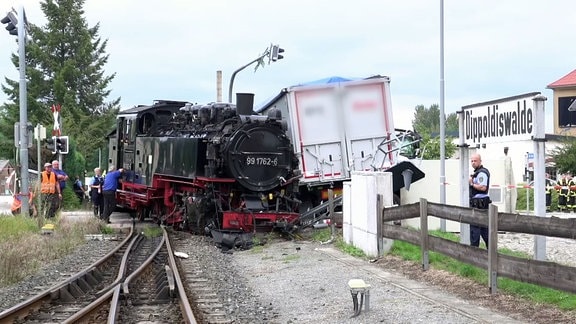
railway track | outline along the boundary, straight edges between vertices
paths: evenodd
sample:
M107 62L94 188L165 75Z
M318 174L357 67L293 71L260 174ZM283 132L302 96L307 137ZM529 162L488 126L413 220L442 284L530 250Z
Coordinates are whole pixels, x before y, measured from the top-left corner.
M217 292L217 288L220 284L215 281L228 280L220 276L215 276L212 272L216 270L207 265L203 258L207 257L201 253L194 253L202 246L214 245L212 242L206 242L199 237L195 237L183 232L174 232L171 236L172 245L175 251L189 251L190 255L186 258L179 258L177 262L184 281L187 293L190 299L195 313L199 322L210 324L239 323L245 323L237 315L231 314L230 309L234 309L238 306L232 301L228 300ZM211 257L219 258L219 254L215 254ZM221 253L216 248L215 253Z
M184 289L172 251L166 230L162 229L162 237L149 238L135 232L133 226L127 237L111 252L81 272L0 313L0 323L86 323L101 322L116 323L150 321L158 321L174 323L196 323Z

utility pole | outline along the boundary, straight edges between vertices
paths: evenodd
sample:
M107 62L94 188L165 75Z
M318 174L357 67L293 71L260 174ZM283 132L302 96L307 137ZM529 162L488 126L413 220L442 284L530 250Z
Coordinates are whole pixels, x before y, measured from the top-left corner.
M445 164L445 91L444 68L444 0L440 0L440 119L439 123L440 127L440 204L446 204L446 187ZM446 231L446 219L440 219L440 230L444 232Z
M263 60L267 55L269 59L268 64L272 61L274 62L278 60L283 59L283 55L280 54L284 52L284 49L280 48L278 44L274 45L271 44L270 47L265 50L265 52L255 59L233 72L230 82L229 87L228 102L232 104L232 97L234 80L237 73L241 71L254 63L259 62L259 65L264 65Z
M42 183L41 182L42 171L41 150L41 143L46 137L46 131L45 127L38 123L34 131L34 136L37 141L37 160L38 180L38 184ZM37 206L37 210L38 214L37 216L40 221L42 213L42 200L41 189L38 193Z
M29 184L28 161L28 127L27 104L26 66L25 48L26 38L26 21L24 7L20 6L17 14L14 14L14 10L8 13L0 22L3 24L7 24L6 29L12 35L17 35L18 43L19 67L19 101L20 123L20 145L21 185L20 191L23 198L21 210L23 215L29 215Z

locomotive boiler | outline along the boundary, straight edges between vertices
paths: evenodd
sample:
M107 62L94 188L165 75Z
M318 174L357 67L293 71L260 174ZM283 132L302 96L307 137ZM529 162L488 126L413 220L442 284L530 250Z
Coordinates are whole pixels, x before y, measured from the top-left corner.
M117 195L118 206L128 210L138 219L151 218L165 224L184 228L199 233L214 230L249 232L262 229L289 228L298 221L298 200L294 198L300 176L294 150L278 111L271 111L265 116L253 114L253 94L237 94L237 105L225 103L215 103L200 105L177 101L156 101L152 106L139 106L121 112L118 117L116 133L109 137L109 162L125 170Z

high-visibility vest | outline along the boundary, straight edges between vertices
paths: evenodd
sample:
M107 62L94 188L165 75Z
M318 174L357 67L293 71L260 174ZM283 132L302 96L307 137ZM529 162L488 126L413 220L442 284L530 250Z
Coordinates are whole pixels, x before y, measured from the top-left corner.
M56 178L56 174L53 172L50 173L50 175L45 171L42 172L41 189L41 193L46 194L53 193L57 192L55 187L57 182Z
M22 195L20 194L16 194L15 193L14 198L11 208L12 211L15 211L21 208L22 202L21 203L22 197ZM33 192L29 192L29 203L32 204L33 202L34 195Z

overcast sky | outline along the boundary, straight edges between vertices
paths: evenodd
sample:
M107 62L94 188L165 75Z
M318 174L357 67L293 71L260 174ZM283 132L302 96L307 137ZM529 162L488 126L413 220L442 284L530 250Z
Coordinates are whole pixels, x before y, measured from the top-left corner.
M122 108L151 103L155 99L174 99L202 103L216 101L216 70L223 71L223 99L227 100L229 82L232 72L260 55L273 42L285 49L284 59L254 71L251 66L236 75L233 92L252 92L256 94L255 103L262 103L288 86L332 76L351 77L366 77L377 74L390 76L396 127L410 128L415 106L421 104L427 106L440 102L440 0L359 0L351 1L335 0L293 1L237 0L86 0L85 16L90 26L100 22L100 37L108 40L107 53L111 56L104 71L117 74L111 85L112 97L121 97ZM572 0L498 0L447 0L444 5L445 108L446 115L466 105L540 90L547 98L546 132L552 132L552 93L547 86L576 68L576 43L573 38L576 27L576 3ZM14 37L0 31L0 75L18 80L18 72L10 63L10 53L18 51ZM0 13L23 4L30 22L43 26L46 22L37 0L1 0ZM6 100L6 96L0 92L0 104Z

